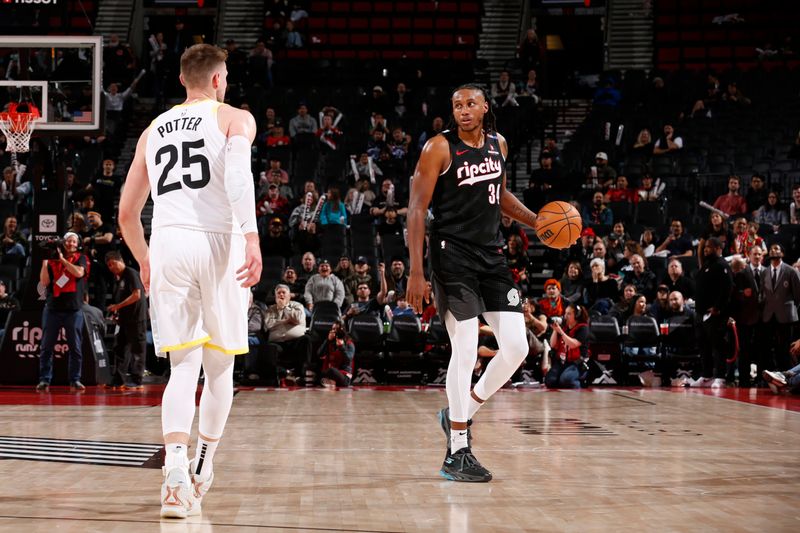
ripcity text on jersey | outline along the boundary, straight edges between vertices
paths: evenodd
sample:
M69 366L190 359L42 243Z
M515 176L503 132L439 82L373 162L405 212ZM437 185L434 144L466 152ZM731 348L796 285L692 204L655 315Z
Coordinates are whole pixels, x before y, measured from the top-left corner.
M451 164L438 178L433 194L431 204L434 218L430 232L438 238L451 239L482 247L503 247L503 241L499 229L501 215L500 204L500 197L506 162L502 154L498 137L493 133L486 134L483 146L479 148L470 147L460 139L457 131L446 130L441 133L448 141L451 159Z
M217 113L222 103L208 99L192 103L178 105L160 115L151 123L146 145L146 161L154 207L152 223L152 229L170 226L216 233L241 233L239 225L234 219L224 185L224 163L227 138L218 126Z

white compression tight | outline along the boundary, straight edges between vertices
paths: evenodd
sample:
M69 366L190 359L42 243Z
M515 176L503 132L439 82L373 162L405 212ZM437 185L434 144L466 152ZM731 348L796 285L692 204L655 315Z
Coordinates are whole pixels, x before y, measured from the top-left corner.
M484 402L506 383L523 362L529 350L523 313L512 312L487 312L482 315L497 339L499 351L491 360L482 376L474 388L474 394ZM468 416L473 416L477 408L473 407Z
M450 420L454 422L465 422L475 414L481 404L471 399L471 379L477 358L478 328L478 317L461 321L456 320L452 313L448 312L445 317L445 323L451 342L452 352L447 375L447 391L450 413ZM528 346L522 313L506 312L485 312L483 317L494 332L499 348L497 355L493 357L486 370L474 389L476 396L484 401L502 387L518 368L528 353Z
M170 353L171 375L162 400L162 430L164 435L171 433L190 433L195 411L195 397L201 364L205 372L205 381L200 401L199 432L209 439L219 439L222 435L231 407L233 395L233 377L234 357L211 349L200 346Z

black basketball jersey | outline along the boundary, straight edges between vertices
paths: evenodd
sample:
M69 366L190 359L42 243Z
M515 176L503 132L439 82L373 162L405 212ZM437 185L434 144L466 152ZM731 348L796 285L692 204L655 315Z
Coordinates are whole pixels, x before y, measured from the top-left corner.
M486 134L483 146L479 148L470 147L459 138L457 131L446 130L441 133L448 141L451 159L451 164L438 178L433 194L431 204L434 217L430 231L435 237L455 240L482 247L502 247L503 241L499 228L501 215L500 204L500 196L505 169L505 160L501 152L498 136L494 134Z

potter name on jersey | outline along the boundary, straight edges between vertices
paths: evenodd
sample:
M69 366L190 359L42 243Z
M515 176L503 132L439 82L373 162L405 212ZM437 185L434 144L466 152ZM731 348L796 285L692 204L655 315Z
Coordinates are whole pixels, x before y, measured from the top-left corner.
M472 164L466 162L456 170L456 174L458 182L458 186L470 185L499 177L502 173L502 167L501 162L490 157L485 157L483 162L479 164Z
M163 139L165 133L172 133L176 131L183 130L196 131L202 121L202 117L193 116L191 117L184 117L173 119L158 126L157 131Z

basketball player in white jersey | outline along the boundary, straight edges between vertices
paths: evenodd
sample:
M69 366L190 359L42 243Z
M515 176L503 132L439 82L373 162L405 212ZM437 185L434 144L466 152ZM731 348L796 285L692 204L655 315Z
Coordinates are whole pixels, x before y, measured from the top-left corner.
M143 283L150 296L153 335L157 353L170 359L171 375L162 400L162 428L166 449L161 501L161 517L182 518L200 513L200 505L213 480L212 462L232 404L234 355L247 352L247 315L249 288L259 281L262 267L256 223L254 190L249 151L257 129L251 113L222 104L227 84L226 51L204 43L188 48L180 59L180 79L188 94L185 102L158 116L141 135L120 202L119 223L125 240L139 264ZM200 402L199 429L196 454L191 461L188 457L188 443L195 410L195 395L201 364L206 375ZM146 244L140 214L150 192L154 203L150 245Z

